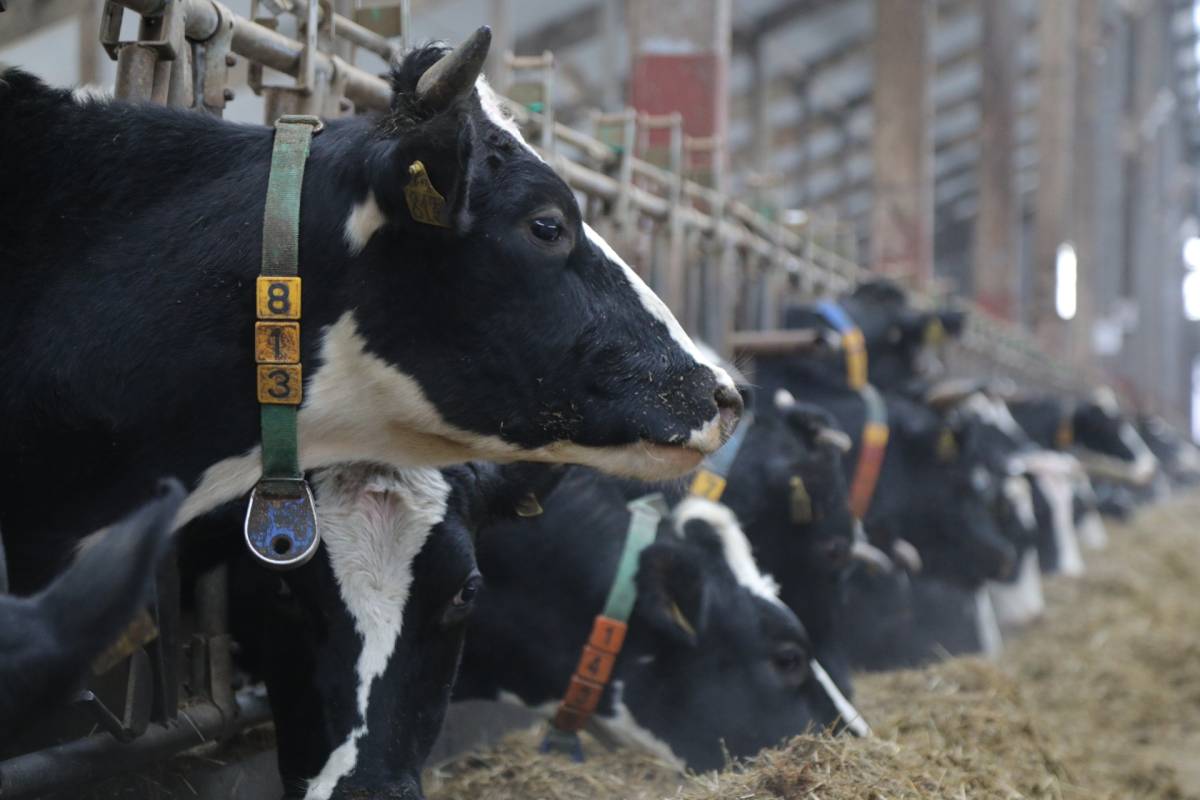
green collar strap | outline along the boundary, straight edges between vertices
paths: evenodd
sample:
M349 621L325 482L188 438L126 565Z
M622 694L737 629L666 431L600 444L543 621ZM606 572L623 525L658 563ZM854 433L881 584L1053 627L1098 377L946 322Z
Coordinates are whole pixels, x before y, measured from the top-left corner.
M277 120L264 214L261 274L256 283L256 311L254 345L257 374L257 399L260 405L262 476L251 495L245 522L245 539L254 557L274 568L290 568L305 563L316 551L319 540L313 497L299 466L297 416L302 397L303 379L300 352L301 282L298 271L300 208L304 172L312 136L323 128L320 119L311 116L287 115Z
M592 716L612 675L616 660L624 643L628 622L637 599L636 578L642 552L654 542L660 521L669 512L661 494L650 494L629 502L630 518L623 548L602 614L595 618L592 630L563 699L553 719L541 747L542 752L553 750L570 754L578 761L582 761L582 749L577 735Z

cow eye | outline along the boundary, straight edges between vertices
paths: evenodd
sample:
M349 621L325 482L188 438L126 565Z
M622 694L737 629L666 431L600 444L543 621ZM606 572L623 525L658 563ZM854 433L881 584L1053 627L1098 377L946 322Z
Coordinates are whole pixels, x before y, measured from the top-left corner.
M476 569L466 580L456 595L452 598L451 602L452 606L459 608L469 606L473 601L477 595L482 585L483 580L481 575Z
M778 648L771 656L771 664L783 682L790 686L798 686L806 682L809 676L809 662L807 653L805 649L794 644L788 644Z
M483 585L482 575L474 569L445 607L442 613L442 626L449 627L460 624L466 620L472 610L476 598Z
M537 217L530 222L530 229L532 234L537 238L546 242L557 242L561 237L564 230L564 225L562 219L555 217Z

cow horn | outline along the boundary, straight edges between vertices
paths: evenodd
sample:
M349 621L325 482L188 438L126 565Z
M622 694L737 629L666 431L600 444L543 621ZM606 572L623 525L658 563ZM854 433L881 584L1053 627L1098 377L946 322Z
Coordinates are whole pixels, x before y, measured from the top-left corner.
M851 437L843 431L828 427L820 427L817 432L815 437L815 441L818 446L826 446L836 450L844 454L849 452L853 448L853 443Z
M893 572L895 565L890 557L877 547L864 540L860 540L853 543L851 549L851 559L863 564L873 571L887 573Z
M437 112L448 108L457 100L467 95L473 89L482 69L490 48L492 33L489 26L481 26L466 41L444 56L427 70L418 81L416 91L419 102L428 109Z

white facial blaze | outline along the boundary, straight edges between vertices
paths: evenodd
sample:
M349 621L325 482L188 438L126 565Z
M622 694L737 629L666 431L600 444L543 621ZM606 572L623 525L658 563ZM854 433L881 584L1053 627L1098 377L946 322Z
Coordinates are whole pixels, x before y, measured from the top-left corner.
M976 630L979 638L981 650L986 657L994 659L999 656L1003 648L1003 641L995 611L992 605L991 598L986 587L980 587L974 594L976 617Z
M1030 547L1025 550L1021 557L1016 578L1012 583L988 582L987 587L998 622L1005 626L1020 626L1028 624L1038 618L1044 612L1045 606L1039 559L1036 548Z
M700 497L689 496L678 504L674 512L676 531L682 536L685 524L690 520L696 519L704 521L713 528L720 538L726 562L738 583L756 595L778 606L784 606L778 597L779 586L771 576L761 573L752 553L751 547L735 515L728 507Z
M355 464L321 471L315 479L322 536L343 601L363 642L356 666L356 707L360 721L344 742L332 752L323 768L307 787L306 800L329 800L339 781L355 768L358 742L366 733L371 686L384 672L402 632L403 615L412 582L412 563L435 526L443 520L450 488L438 470L418 469L401 471L370 465Z

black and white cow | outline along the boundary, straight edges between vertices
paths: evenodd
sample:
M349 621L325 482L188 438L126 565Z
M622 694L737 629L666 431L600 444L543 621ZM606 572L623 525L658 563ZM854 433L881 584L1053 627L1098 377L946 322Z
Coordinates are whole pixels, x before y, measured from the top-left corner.
M1008 404L1016 420L1034 441L1044 448L1077 452L1090 471L1121 482L1139 486L1148 485L1154 478L1159 466L1158 461L1130 421L1122 414L1114 394L1110 390L1100 389L1089 398L1077 402L1057 396L1022 396L1009 399Z
M82 679L89 663L113 643L140 607L149 600L158 565L171 548L172 521L185 495L182 487L172 480L160 486L159 496L98 535L85 545L72 564L47 587L30 597L15 597L0 593L0 743L30 722L30 715L60 702Z
M943 367L938 360L937 346L944 337L955 337L961 334L965 320L964 312L953 309L925 310L912 307L903 289L889 280L881 279L860 284L851 292L836 301L862 331L869 356L870 381L880 389L900 389L915 377L936 377ZM828 329L828 321L812 304L790 307L785 314L785 327ZM828 370L837 375L844 374L844 359L831 353L826 363Z
M472 460L574 462L653 480L683 474L724 442L742 407L729 376L704 360L668 310L611 248L584 224L572 190L527 146L479 75L491 34L483 28L455 52L431 45L410 52L391 75L395 94L389 112L330 121L314 139L304 176L298 270L303 279L304 396L299 415L300 459L305 470L358 459L415 467ZM259 419L251 336L273 130L156 106L78 99L14 68L0 75L0 363L13 377L0 400L0 515L19 592L42 586L76 539L143 501L152 475L175 474L190 490L179 523L246 493L260 476ZM439 226L416 222L403 193L418 160L446 201Z
M271 572L242 552L235 531L243 509L236 507L199 518L182 533L194 561L230 560L234 565L231 606L241 665L266 682L275 723L279 766L286 797L322 800L363 796L407 798L420 797L420 772L442 724L461 654L465 626L483 581L475 561L474 534L481 523L510 516L534 493L544 496L562 471L552 466L473 463L445 468L395 468L359 462L318 470L313 479L323 545L311 562L285 573Z
M637 597L624 645L593 722L610 738L647 749L701 771L721 767L726 753L745 757L810 727L823 728L843 716L861 731L862 721L814 658L813 648L799 619L780 602L774 581L760 572L735 517L726 507L698 498L687 498L662 522L656 541L642 552L636 577ZM478 558L487 582L469 627L464 662L454 697L513 700L551 714L565 691L595 617L603 608L623 546L630 486L583 470L570 470L537 518L490 526L481 533Z
M816 657L846 695L852 694L849 667L838 638L843 591L842 578L851 561L870 545L855 538L855 522L848 506L848 491L842 461L852 442L829 413L816 406L797 402L789 394L775 398L779 413L756 417L746 432L742 446L728 476L721 502L734 512L752 546L756 562L779 582L779 598L799 617L811 640ZM879 561L887 562L882 553L873 553Z

